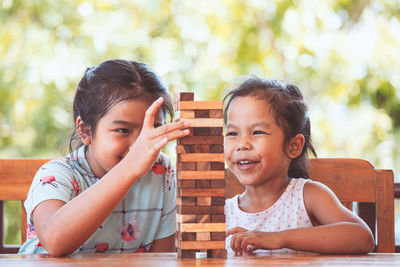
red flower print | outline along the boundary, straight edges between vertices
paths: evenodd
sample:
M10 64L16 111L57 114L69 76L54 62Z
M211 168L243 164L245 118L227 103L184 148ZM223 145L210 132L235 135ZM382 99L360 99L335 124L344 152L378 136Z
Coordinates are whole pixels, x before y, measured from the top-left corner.
M166 169L162 164L158 163L157 163L153 166L152 171L156 174L161 174L166 173Z
M75 192L76 197L81 191L79 184L73 179L71 179L71 183Z
M96 252L104 252L109 249L109 247L108 243L97 243L95 247L96 247Z
M134 227L130 224L128 224L128 226L122 230L120 234L121 234L121 238L127 242L134 240L135 240L135 236Z
M51 185L55 187L57 187L57 184L53 183L56 181L54 176L45 176L47 177L42 177L40 180L41 183L42 181L42 185L50 184Z

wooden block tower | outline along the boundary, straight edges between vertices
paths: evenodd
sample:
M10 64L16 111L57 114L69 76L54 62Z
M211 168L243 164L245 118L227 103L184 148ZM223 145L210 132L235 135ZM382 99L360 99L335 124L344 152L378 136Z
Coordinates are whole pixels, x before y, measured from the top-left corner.
M222 101L194 101L194 93L179 93L175 98L176 116L177 120L190 121L190 135L177 140L176 152L177 156L177 233L176 244L178 257L187 258L195 258L198 251L207 252L207 257L226 258L225 241L225 218L224 214L225 194L225 173L223 147L223 107Z

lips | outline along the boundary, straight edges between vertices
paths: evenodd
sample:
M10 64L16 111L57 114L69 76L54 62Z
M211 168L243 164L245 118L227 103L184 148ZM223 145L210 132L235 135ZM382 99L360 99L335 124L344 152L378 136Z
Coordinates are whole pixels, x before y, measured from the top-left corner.
M248 170L255 166L255 165L259 163L259 161L257 161L246 159L241 159L243 160L239 160L235 162L235 163L240 170Z

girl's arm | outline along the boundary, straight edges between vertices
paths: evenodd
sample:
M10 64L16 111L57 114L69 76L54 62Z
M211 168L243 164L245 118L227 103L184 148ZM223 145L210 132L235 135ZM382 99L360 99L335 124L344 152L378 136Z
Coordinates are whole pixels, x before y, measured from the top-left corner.
M232 249L239 254L243 252L250 252L258 248L273 249L288 248L301 251L307 251L323 253L369 253L374 247L374 239L370 230L366 224L357 216L343 206L331 190L322 184L313 182L307 182L304 188L304 201L309 215L317 220L320 225L313 227L284 230L279 232L268 233L256 231L248 231L242 228L236 228L228 230L227 234L233 234L231 245Z
M142 130L138 138L125 157L95 184L67 203L57 200L50 200L40 203L35 209L32 214L35 227L39 240L49 253L56 256L70 254L80 247L98 228L124 197L129 190L138 179L150 170L162 147L169 141L187 135L189 131L185 130L189 126L182 122L170 124L154 128L154 117L163 100L159 99L150 106L146 113Z

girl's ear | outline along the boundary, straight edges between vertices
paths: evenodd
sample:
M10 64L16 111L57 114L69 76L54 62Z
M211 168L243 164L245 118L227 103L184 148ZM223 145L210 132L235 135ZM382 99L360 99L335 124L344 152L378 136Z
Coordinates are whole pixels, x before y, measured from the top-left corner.
M80 138L83 143L83 144L87 145L91 144L91 138L92 140L90 129L91 131L90 126L89 126L84 122L80 116L78 116L76 120L76 126L77 132L80 137Z
M302 134L298 134L290 140L288 145L287 148L287 155L292 159L297 158L301 153L302 152L305 141L305 139L303 135Z

